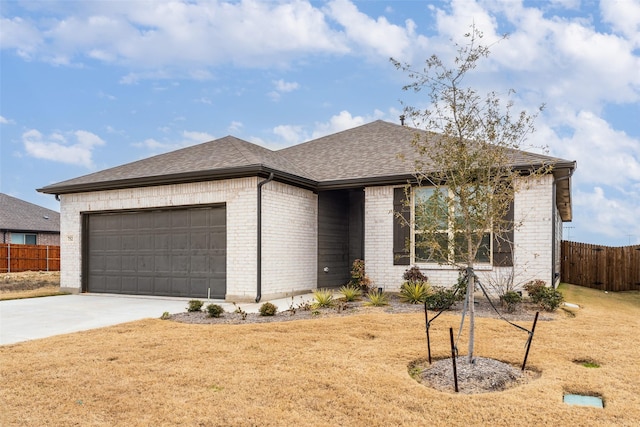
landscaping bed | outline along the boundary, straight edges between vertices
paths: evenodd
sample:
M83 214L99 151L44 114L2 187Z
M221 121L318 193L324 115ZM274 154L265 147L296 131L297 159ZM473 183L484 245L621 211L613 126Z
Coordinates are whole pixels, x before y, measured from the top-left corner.
M289 309L277 312L274 316L263 316L258 313L243 313L242 304L238 304L236 311L223 313L220 317L209 317L206 311L175 313L170 315L169 319L177 322L199 324L234 324L279 322L295 320L346 316L371 312L398 313L424 313L424 305L403 302L399 294L390 292L388 305L376 307L367 305L367 297L349 303L337 298L333 307L323 308L315 308L310 304L300 304L293 299ZM523 302L511 313L506 313L501 309L499 301L493 301L494 305L505 319L512 321L533 321L536 311L540 311L539 320L553 320L558 314L554 312L543 312L537 305L527 302ZM499 316L485 297L476 297L475 313L477 317L499 318ZM463 302L458 302L444 312L452 314L461 314L464 306ZM430 319L437 315L437 311L429 310L428 315Z

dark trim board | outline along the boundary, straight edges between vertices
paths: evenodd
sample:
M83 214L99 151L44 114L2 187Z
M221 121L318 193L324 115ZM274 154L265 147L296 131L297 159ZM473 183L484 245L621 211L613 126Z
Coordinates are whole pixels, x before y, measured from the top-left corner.
M82 290L86 292L203 298L226 298L226 205L214 205L82 213L83 238L82 255Z

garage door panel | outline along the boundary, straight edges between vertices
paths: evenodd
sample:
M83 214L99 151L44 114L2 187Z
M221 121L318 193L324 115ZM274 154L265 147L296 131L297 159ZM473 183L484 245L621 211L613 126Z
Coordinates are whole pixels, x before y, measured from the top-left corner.
M225 297L226 290L226 207L215 207L118 213L90 214L88 220L88 250L86 258L88 275L85 288L91 292L103 292L154 295L204 297L210 293L213 298Z
M154 291L154 281L152 277L146 277L142 276L137 278L137 282L138 292L143 294L152 295L153 295Z
M151 255L139 255L136 257L137 267L136 271L140 273L151 273L155 270L154 267L154 257Z
M121 284L122 290L123 292L132 293L140 293L139 291L137 277L133 276L123 276L121 280Z
M109 255L105 257L106 264L105 262L105 271L108 272L114 272L121 271L122 268L121 257L120 255Z
M192 255L190 259L191 265L191 272L195 274L207 274L210 270L209 257L204 255Z
M137 272L137 257L133 254L129 256L123 256L121 260L122 266L122 271L123 273L134 274Z
M161 232L159 231L158 233L154 235L154 247L153 245L154 250L162 250L167 249L171 247L171 235L166 232Z
M153 234L149 233L150 234L138 235L137 238L137 249L140 250L153 250L154 248L154 238Z

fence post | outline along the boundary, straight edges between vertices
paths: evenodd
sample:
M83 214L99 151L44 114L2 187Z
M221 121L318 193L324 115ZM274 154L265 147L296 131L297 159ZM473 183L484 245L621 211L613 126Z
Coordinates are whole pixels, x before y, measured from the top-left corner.
M8 246L7 259L7 272L10 273L11 271L11 245L9 242Z

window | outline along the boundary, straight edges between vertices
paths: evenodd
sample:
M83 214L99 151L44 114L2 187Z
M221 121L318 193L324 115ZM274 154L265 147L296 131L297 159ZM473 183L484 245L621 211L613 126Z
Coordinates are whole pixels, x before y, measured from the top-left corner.
M14 244L23 244L36 245L37 240L36 235L37 234L17 233L11 233L11 243Z
M416 187L413 192L413 202L412 211L414 222L412 239L413 245L413 258L415 263L437 263L441 264L462 261L466 247L466 241L463 233L454 231L462 228L463 220L459 213L461 209L453 194L445 187ZM480 247L476 255L475 262L488 264L492 262L492 252L491 248L492 238L491 232L488 230L483 232ZM426 229L434 233L433 239L428 239Z

